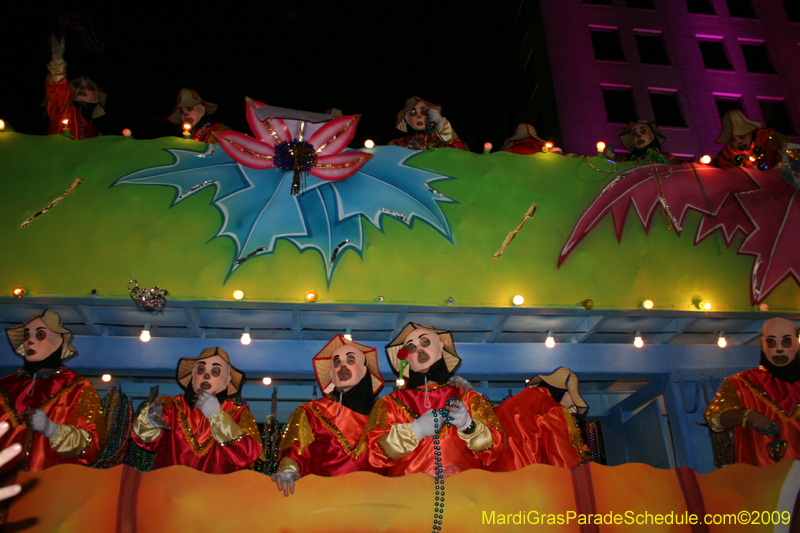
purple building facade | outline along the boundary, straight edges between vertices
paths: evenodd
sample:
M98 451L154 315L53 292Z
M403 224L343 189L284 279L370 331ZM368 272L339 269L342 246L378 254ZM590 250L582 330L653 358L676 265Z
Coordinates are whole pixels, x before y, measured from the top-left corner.
M721 129L721 113L730 108L740 109L748 116L789 135L796 142L800 124L800 16L792 3L800 0L539 0L556 98L563 146L566 152L595 153L598 140L613 144L623 151L619 138L629 119L655 119L666 139L663 149L685 159L715 154L723 147L715 143Z

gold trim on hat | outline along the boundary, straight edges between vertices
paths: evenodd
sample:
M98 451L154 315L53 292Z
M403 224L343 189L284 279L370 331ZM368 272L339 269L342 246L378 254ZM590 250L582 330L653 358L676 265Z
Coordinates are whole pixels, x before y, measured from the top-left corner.
M7 329L7 334L13 350L19 355L24 358L25 357L24 340L24 327L34 320L40 318L47 328L55 333L62 335L62 348L61 361L74 357L79 354L71 344L74 335L71 331L63 327L61 318L58 313L48 310L44 310L32 316L22 324Z
M192 358L180 358L176 373L176 378L178 382L184 389L188 388L192 379L192 372L196 362L205 359L218 355L230 365L231 381L227 387L227 393L229 396L240 392L242 383L244 379L244 373L232 365L228 353L218 347L204 349L199 356Z
M330 376L333 354L340 346L349 345L355 347L364 353L368 370L371 376L373 393L376 394L383 387L384 383L379 369L377 352L376 348L371 347L347 340L341 335L337 333L319 353L315 355L312 359L318 384L321 391L325 394L329 394L334 390L335 386Z
M457 355L451 332L447 330L438 330L428 326L409 322L395 339L391 343L386 346L386 352L395 374L399 374L401 364L401 360L396 357L399 350L404 344L405 337L411 332L416 329L427 329L436 332L443 344L443 358L450 373L455 372L462 362L461 358ZM410 366L407 364L402 378L410 378Z

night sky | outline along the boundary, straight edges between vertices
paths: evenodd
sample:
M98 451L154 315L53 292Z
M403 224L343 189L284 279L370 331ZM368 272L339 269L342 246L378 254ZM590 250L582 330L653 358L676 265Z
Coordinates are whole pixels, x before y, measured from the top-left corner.
M105 3L96 10L60 8L40 9L26 8L22 15L5 18L1 36L4 79L0 109L0 116L22 134L46 134L43 109L45 66L50 59L48 34L65 32L68 80L86 74L108 95L107 115L96 122L105 135L119 135L123 128L130 128L137 140L179 134L179 128L166 121L181 87L195 88L204 99L220 105L214 117L235 130L250 134L245 118L245 96L276 106L319 112L338 106L346 114L363 114L352 147L357 148L369 137L381 145L402 134L394 129L396 114L409 96L416 95L443 106L443 114L476 153L487 140L499 147L524 117L514 116L509 87L513 65L514 2L467 8L464 2L433 2L414 5L395 2L360 3L289 1L253 3L244 8L220 3L216 9L202 9L186 3L148 10L129 3ZM80 15L90 20L103 52L91 53L73 27L64 28L59 21L63 15Z

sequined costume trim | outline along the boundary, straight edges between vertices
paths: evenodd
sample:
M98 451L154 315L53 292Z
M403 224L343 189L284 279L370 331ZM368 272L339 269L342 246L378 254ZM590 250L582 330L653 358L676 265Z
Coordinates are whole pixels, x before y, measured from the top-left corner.
M791 413L787 413L764 392L756 385L746 377L742 375L737 375L736 377L742 380L747 387L754 393L760 396L762 400L766 403L784 420L791 420L797 418L800 413L800 402L794 406Z
M284 433L279 446L279 454L282 455L287 450L291 449L295 441L299 442L298 455L302 455L309 445L314 442L314 436L307 417L305 409L298 407L292 414L288 422L285 427Z
M725 430L720 421L720 416L728 411L741 409L741 402L736 392L736 388L732 377L724 380L713 401L709 404L704 413L704 417L713 431L719 433Z
M176 417L179 426L183 432L189 445L191 450L199 457L203 457L211 451L216 441L212 433L204 443L199 442L189 426L183 407L180 402L175 401L172 397L164 396L162 402L165 408L174 408L176 412ZM236 406L229 414L232 418L243 407Z

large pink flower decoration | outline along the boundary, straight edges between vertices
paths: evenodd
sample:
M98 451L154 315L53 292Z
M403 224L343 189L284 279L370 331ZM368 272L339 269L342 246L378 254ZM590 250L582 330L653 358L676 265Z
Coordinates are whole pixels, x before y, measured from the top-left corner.
M301 120L274 118L268 118L262 122L256 115L255 110L266 105L248 98L246 109L247 120L256 138L235 131L215 132L222 148L230 157L245 166L256 169L278 168L282 170L295 172L292 194L300 192L300 177L307 173L327 181L343 180L354 175L373 155L358 151L342 152L353 138L360 115L338 117L323 123L313 123Z

